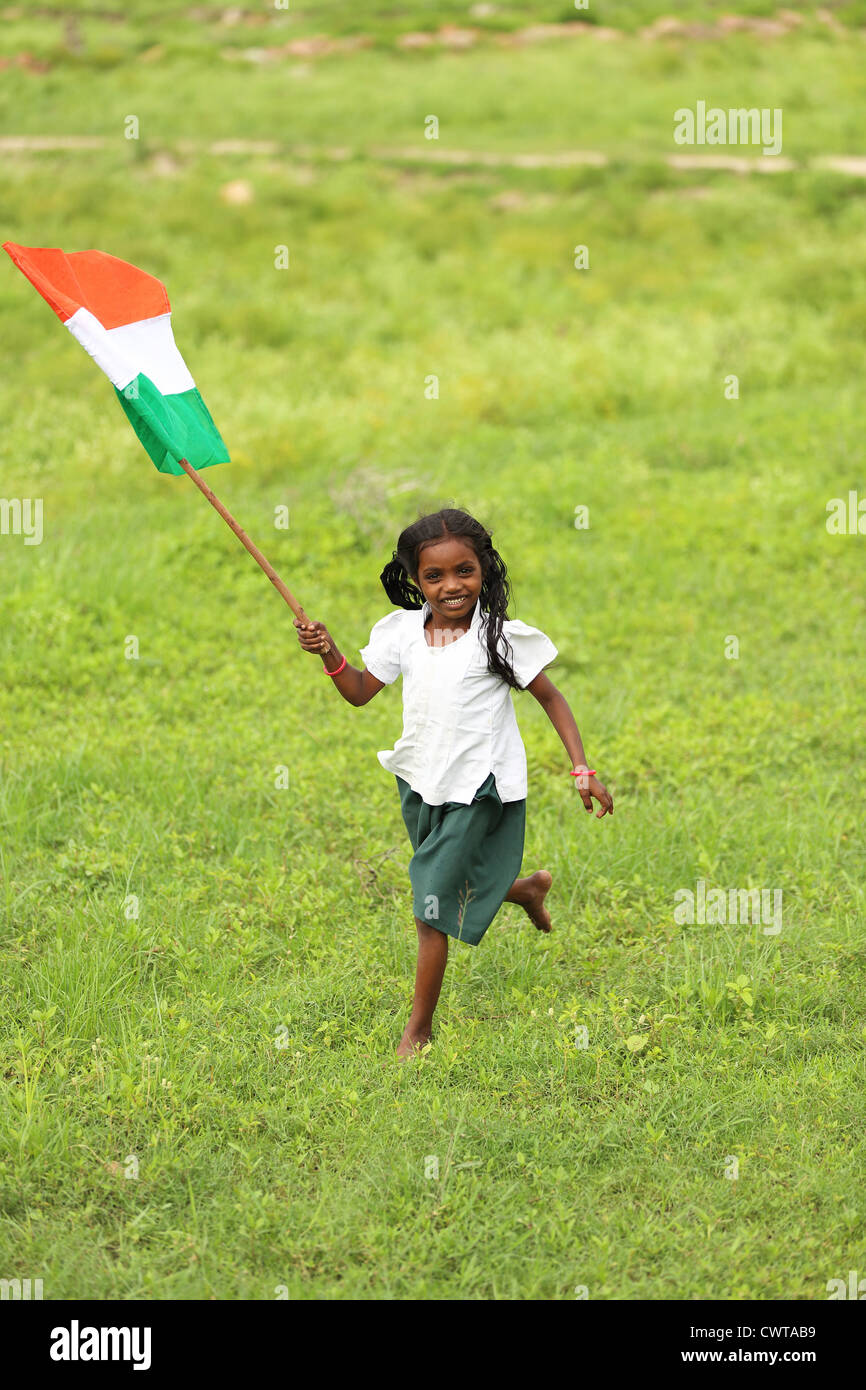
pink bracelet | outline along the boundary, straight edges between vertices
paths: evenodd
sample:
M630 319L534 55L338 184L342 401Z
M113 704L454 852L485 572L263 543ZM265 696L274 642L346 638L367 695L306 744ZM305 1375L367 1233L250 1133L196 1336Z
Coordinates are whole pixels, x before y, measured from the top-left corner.
M341 673L347 664L347 660L345 656L340 666L333 671L328 670L328 668L323 665L323 673L327 674L332 677L334 677Z
M588 769L588 767L582 766L581 768L571 771L569 775L576 776L595 776L596 774L595 770Z

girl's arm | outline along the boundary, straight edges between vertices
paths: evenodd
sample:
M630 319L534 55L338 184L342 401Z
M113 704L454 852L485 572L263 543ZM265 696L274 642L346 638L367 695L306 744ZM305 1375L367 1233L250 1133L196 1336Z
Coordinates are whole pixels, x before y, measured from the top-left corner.
M356 707L366 705L385 685L366 669L359 669L346 664L338 676L332 677L332 682L346 701ZM333 671L339 668L344 658L324 624L317 622L305 626L295 619L294 624L298 631L299 643L304 650L322 657L326 670ZM323 655L325 645L330 645L330 651Z
M587 766L582 740L575 720L568 703L543 670L525 687L538 701L555 727L572 762L572 767ZM579 793L587 811L593 811L592 796L596 798L601 808L596 815L600 818L607 813L613 814L613 801L611 795L596 776L588 778L582 777L577 779Z

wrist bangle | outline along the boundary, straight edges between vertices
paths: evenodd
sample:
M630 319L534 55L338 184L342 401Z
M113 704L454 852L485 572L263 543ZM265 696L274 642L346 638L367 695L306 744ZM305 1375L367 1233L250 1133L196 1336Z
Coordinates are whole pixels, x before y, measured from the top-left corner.
M592 770L585 766L582 766L571 771L569 775L576 776L595 776L596 774L595 770Z
M347 660L344 655L341 665L333 671L330 671L324 664L322 669L324 674L328 674L329 676L334 677L340 674L347 664Z

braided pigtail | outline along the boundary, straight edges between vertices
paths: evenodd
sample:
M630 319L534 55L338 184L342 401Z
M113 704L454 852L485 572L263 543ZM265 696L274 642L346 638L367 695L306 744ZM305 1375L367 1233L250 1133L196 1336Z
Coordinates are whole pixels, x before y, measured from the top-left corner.
M515 676L510 653L510 644L503 634L503 624L508 618L508 607L511 596L511 588L504 562L487 534L479 556L483 577L479 601L486 618L486 639L488 654L488 670L497 674L512 688L518 690L522 689Z
M394 551L392 560L387 563L380 576L381 582L390 601L396 606L406 609L420 609L423 605L423 594L408 578L406 567L399 557L398 551Z

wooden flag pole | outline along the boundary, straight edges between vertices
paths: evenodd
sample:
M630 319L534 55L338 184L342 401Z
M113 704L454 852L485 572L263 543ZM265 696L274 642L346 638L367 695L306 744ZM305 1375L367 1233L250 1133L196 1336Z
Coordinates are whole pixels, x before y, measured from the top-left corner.
M178 460L180 465L227 524L264 571L274 586L299 620L305 624L311 623L304 610L270 563L214 493L195 468L183 457ZM323 654L331 650L330 645L326 644L323 650Z

